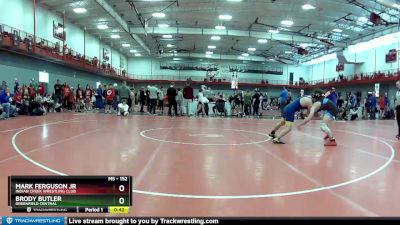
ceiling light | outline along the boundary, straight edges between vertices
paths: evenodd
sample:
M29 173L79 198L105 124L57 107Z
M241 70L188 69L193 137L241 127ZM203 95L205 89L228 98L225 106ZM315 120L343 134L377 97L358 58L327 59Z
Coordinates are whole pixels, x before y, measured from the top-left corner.
M174 61L182 60L180 58L173 58Z
M285 51L285 54L293 54L293 52L291 51Z
M158 24L158 27L161 28L167 28L170 26L167 24Z
M336 28L331 31L335 32L340 33L343 31L340 29Z
M301 42L300 47L305 48L306 48L310 45L306 43L302 43Z
M238 59L243 60L245 59L243 56L239 56Z
M134 55L137 57L143 56L139 53L135 53Z
M210 54L206 54L205 57L210 58L213 56Z
M400 9L400 5L395 3L395 4L392 5L392 7L394 7L398 9Z
M221 40L221 37L219 36L213 36L212 35L211 40Z
M139 51L135 50L133 50L133 49L129 51L132 53L137 53Z
M267 32L271 33L275 33L275 34L279 33L279 30L270 30Z
M78 14L85 13L88 11L84 8L74 8L73 11Z
M163 35L161 36L166 39L170 39L174 36L168 34L167 35Z
M123 46L121 47L130 47L130 44L125 43L121 45Z
M216 46L208 46L208 49L216 49Z
M98 23L97 28L101 30L108 29L109 27L105 24L99 24Z
M220 15L219 18L221 20L231 20L232 18L232 16L230 15Z
M207 50L206 55L212 55L214 53L212 51L208 51Z
M243 53L242 56L247 57L250 55L247 53Z
M120 35L116 34L112 34L110 37L114 39L119 39L120 37Z
M312 5L308 4L304 4L302 7L303 10L311 10L317 8Z
M259 38L258 43L264 44L268 42L268 40L264 39L260 39Z
M215 26L215 29L221 30L225 30L226 28L226 27L222 25L219 25Z
M167 44L167 47L170 48L175 47L175 45L169 44Z
M226 0L229 2L241 2L243 0Z
M164 18L166 16L165 13L159 12L155 12L157 13L153 13L152 16L156 18Z
M366 17L360 17L359 16L358 21L364 23L366 23L370 20Z
M294 22L291 20L282 20L281 23L282 25L287 26L292 26Z
M256 51L256 48L251 47L247 49L249 50L247 51Z

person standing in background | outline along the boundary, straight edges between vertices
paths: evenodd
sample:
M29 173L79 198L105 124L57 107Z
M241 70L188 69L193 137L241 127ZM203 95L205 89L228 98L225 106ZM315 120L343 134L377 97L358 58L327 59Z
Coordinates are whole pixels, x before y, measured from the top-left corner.
M326 98L327 98L332 101L335 105L336 107L337 105L338 96L334 87L332 87L330 91L327 93Z
M17 78L15 78L15 80L14 93L15 93L19 91L19 83Z
M44 97L46 93L46 92L44 84L40 82L38 85L37 90L37 95L42 96L40 97Z
M135 92L134 88L131 88L130 91L130 106L128 103L129 107L129 112L133 112L135 111L135 107L136 103L135 104L136 98L135 100L136 95L135 97Z
M145 93L144 87L142 87L139 92L139 99L138 99L141 106L140 112L142 113L144 112L145 98L146 98Z
M121 86L118 92L119 96L119 101L122 102L123 100L127 100L124 102L129 102L130 96L130 91L126 84L126 81L123 81Z
M183 90L184 105L185 111L187 116L191 116L189 114L189 106L190 102L193 102L194 96L194 91L192 87L191 86L190 82L187 82L185 88Z
M91 111L92 109L91 105L92 91L88 83L86 86L86 87L84 95L85 95L85 107L86 111Z
M162 115L164 111L164 91L162 86L161 85L158 91L158 102L157 111L158 109L161 115Z
M83 91L80 86L80 84L78 84L76 91L76 110L74 111L79 112L81 112L81 107L83 100Z
M2 84L0 87L0 92L5 90L7 86L8 86L6 80L5 82L3 79Z
M279 108L281 112L281 116L283 117L284 109L287 104L289 96L289 93L287 89L285 88L287 87L283 87L283 89L280 94L279 101Z
M252 104L252 96L250 90L247 90L245 94L244 95L244 112L246 116L250 116L252 111L251 102Z
M396 86L398 90L397 91L395 95L395 113L395 117L397 121L398 129L398 133L396 137L398 139L400 139L400 80L396 82Z
M177 109L177 103L176 101L177 91L173 82L170 87L169 89L168 87L167 93L169 105L168 115L171 116L172 116L172 107L173 107L175 111L175 115L178 116Z
M377 101L376 94L377 93L373 92L371 98L371 109L370 116L371 120L375 120L376 118L376 113Z
M177 106L179 113L180 111L180 116L183 116L182 108L183 102L183 94L181 89L179 88L176 90L178 91L177 94Z
M158 94L158 88L154 86L149 85L148 87L149 95L150 102L149 113L154 115L156 114L156 110L158 97L157 92Z
M255 93L252 98L253 108L253 116L259 116L259 111L260 99L260 95L258 89L257 90L256 88Z

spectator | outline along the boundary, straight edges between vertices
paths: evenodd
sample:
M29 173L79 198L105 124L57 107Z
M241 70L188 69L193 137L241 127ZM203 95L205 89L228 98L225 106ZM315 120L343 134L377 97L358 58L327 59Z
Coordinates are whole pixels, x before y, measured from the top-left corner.
M63 102L62 101L62 85L60 84L58 78L54 87L55 101L59 103Z
M135 104L136 99L135 92L134 88L131 88L130 91L130 101L128 103L129 108L129 112L133 112L135 111L135 107L136 103Z
M175 111L175 115L177 116L178 115L177 110L177 104L176 100L177 92L176 88L174 87L174 83L172 83L170 87L169 89L168 87L167 93L169 105L168 115L171 116L172 116L172 107L173 107Z
M10 117L14 117L16 112L16 107L12 105L11 104L12 100L10 91L9 87L6 86L4 90L0 93L0 102L5 113L4 118L6 119Z
M379 103L380 115L380 119L383 119L386 111L386 103L384 95L381 95L379 99Z
M104 108L103 94L103 90L101 85L99 85L95 94L96 100L96 108L100 110L100 109Z
M285 107L287 104L289 97L289 93L287 89L285 88L287 87L283 87L283 89L280 94L279 101L279 107L282 115L283 115L283 111Z
M105 114L109 113L110 115L112 112L112 108L113 100L115 95L115 91L112 84L109 84L108 89L106 91L106 103Z
M128 100L124 99L121 101L122 102L118 104L118 111L117 116L123 115L124 116L128 116L129 114L129 107L127 103L127 101Z
M41 116L45 114L45 110L44 110L42 102L42 98L41 96L37 96L34 100L30 102L28 111L30 116Z
M185 88L183 90L184 106L187 116L189 116L189 103L192 102L193 102L194 96L194 92L190 82L187 82Z
M149 113L155 115L156 113L157 102L158 98L157 94L158 92L158 88L154 86L149 85L148 87L150 103L150 108Z
M400 139L400 81L397 81L396 84L397 89L398 89L395 96L396 96L395 99L395 111L396 109L395 117L397 121L398 129L398 133L396 137L399 139Z
M250 90L247 90L244 95L244 112L246 116L250 116L252 109L251 111L252 97Z
M86 86L84 95L85 99L85 110L87 111L91 111L92 109L92 102L91 104L92 98L92 90L89 85L88 83Z
M8 85L7 86L7 82L3 80L2 83L2 85L0 87L0 92L4 91Z
M164 111L164 95L165 97L164 92L162 85L158 90L158 104L157 108L162 115Z
M377 101L376 94L374 91L371 96L371 106L370 119L371 119L375 120L376 118L376 113Z
M139 102L141 106L140 112L142 113L145 111L143 110L145 103L145 97L146 99L144 87L142 87L139 92Z
M82 99L84 99L82 87L81 89L80 84L78 84L76 92L76 112L81 112L82 105L84 100Z
M358 108L351 108L349 114L351 122L352 121L357 119L358 117Z
M46 91L45 92L45 87L43 83L39 83L39 84L37 88L37 95L41 96L42 97L44 96Z
M121 86L118 92L119 96L119 101L126 100L126 102L128 102L130 98L130 89L127 87L126 82L127 81L123 81Z
M332 87L330 91L326 94L326 97L330 100L335 104L336 107L337 103L338 96L334 87Z
M197 112L199 115L200 111L204 117L204 115L208 116L208 106L209 100L204 96L203 91L205 90L201 89L200 89L197 98L198 96L198 103Z
M258 89L257 90L256 88L255 93L252 98L253 108L253 117L254 115L259 116L259 111L260 99L260 95Z
M17 78L15 78L15 80L14 93L15 93L20 91L19 87L19 83Z
M180 111L180 116L183 116L182 105L183 107L183 94L181 89L179 88L176 90L178 91L177 94L177 106L179 113Z

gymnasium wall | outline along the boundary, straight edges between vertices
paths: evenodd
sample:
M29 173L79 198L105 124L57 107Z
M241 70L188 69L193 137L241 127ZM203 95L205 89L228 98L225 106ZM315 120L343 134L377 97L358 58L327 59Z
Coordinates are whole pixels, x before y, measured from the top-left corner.
M114 83L121 84L121 81L119 81L84 71L77 70L61 65L21 55L16 55L6 52L0 51L0 79L6 81L10 86L13 91L14 79L18 78L20 85L24 84L29 85L30 80L34 78L37 82L39 78L39 71L46 71L49 75L49 86L53 92L53 87L57 79L62 83L66 82L75 88L80 84L85 87L87 83L92 87L96 87L96 82L100 82L103 84Z
M34 34L33 13L33 0L13 0L11 1L0 1L0 23L10 26L31 34ZM37 37L45 39L53 43L59 42L61 47L63 42L53 37L53 21L57 23L62 23L62 16L48 10L38 5L37 4L36 23L36 27ZM66 12L66 21L65 25L66 29L66 45L82 55L84 54L84 32L83 28L69 22L68 19L68 14L75 13L71 10ZM102 53L104 47L111 52L111 47L101 42L98 37L91 35L86 32L86 38L85 43L86 45L85 54L91 58L96 57L102 60ZM126 70L127 60L126 56L120 53L119 49L114 48L112 51L112 66L119 69L122 61L123 66Z
M345 70L341 74L345 75L350 75L364 73L369 73L377 71L395 70L399 70L400 60L400 56L398 56L398 61L393 63L385 63L385 56L389 51L391 49L400 49L400 43L393 43L388 45L377 48L367 50L362 52L356 53L350 53L348 50L344 51L344 55L349 62L364 62L363 64L353 65L349 64L345 64ZM311 75L310 76L311 80L316 80L328 78L338 78L338 72L336 72L336 66L338 63L338 59L332 60L310 66Z
M133 58L129 58L128 61L129 73L135 77L139 77L141 79L151 79L152 76L180 76L184 77L188 76L195 77L202 79L206 76L206 71L194 71L162 70L160 69L160 65L163 61L161 59L147 58L143 58L135 57ZM294 82L298 81L301 76L306 80L309 80L310 69L311 68L307 66L303 67L298 67L294 66L267 62L262 66L281 67L283 70L283 75L262 74L246 73L238 73L240 79L251 79L256 80L266 79L272 81L280 81L285 82L289 79L289 75L292 71L294 74ZM221 68L226 67L230 65L246 65L241 61L230 61L223 60L219 61L208 61L211 63L219 64ZM220 71L219 77L225 78L229 81L232 74L229 72L224 71ZM168 62L173 63L173 60Z

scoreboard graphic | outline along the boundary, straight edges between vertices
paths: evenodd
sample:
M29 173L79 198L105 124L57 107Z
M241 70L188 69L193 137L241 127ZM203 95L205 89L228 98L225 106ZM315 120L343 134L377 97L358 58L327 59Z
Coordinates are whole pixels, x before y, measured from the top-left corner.
M132 176L9 176L8 181L9 194L8 199L8 204L14 213L109 213L128 213L130 206L132 206Z

